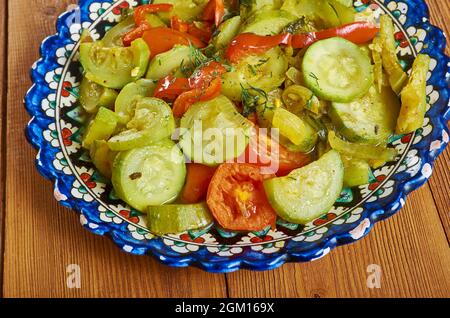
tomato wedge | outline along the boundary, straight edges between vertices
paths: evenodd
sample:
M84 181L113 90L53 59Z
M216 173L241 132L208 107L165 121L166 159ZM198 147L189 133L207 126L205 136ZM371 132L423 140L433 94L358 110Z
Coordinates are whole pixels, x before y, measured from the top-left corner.
M215 79L221 76L226 73L226 68L222 64L215 61L212 61L195 71L190 78L189 82L192 88L201 88L203 89L209 86L210 83Z
M261 54L265 52L270 49L282 44L289 45L291 38L291 34L283 34L272 36L262 36L250 33L244 33L235 37L229 45L225 54L226 57L230 62L235 63L245 57L249 55L256 55Z
M226 51L226 57L231 63L236 63L246 56L251 55L257 55L263 53L268 50L279 45L286 45L298 49L307 47L318 41L334 37L342 37L356 44L363 44L368 42L374 38L380 29L375 25L367 22L356 22L350 24L317 32L313 32L293 35L289 33L271 36L262 36L249 33L240 34L231 42Z
M192 105L197 102L210 100L220 95L221 90L222 86L222 82L221 78L217 78L213 80L207 88L196 88L181 94L175 101L172 108L174 116L180 119L188 109Z
M256 128L248 146L245 152L237 160L237 162L247 162L262 167L264 173L273 173L279 176L284 176L288 174L293 170L300 168L308 164L312 161L311 155L298 152L292 152L274 140L270 138L270 136L266 134L266 130L261 130Z
M184 203L197 203L205 199L207 194L208 188L211 180L217 168L194 163L187 163L187 171L186 182L181 194L181 201Z
M206 21L213 21L215 24L217 28L223 20L223 18L225 14L225 8L223 0L210 0L206 6L203 13L203 20Z
M151 53L151 58L158 54L165 52L173 48L176 44L185 45L192 45L198 48L202 48L205 47L205 43L193 36L187 33L185 33L165 27L159 27L155 28L152 28L143 34L143 38L146 42L150 49Z
M189 79L185 78L175 78L172 74L159 80L155 89L153 96L157 98L172 101L176 99L180 95L185 92L190 90L191 88L189 81Z
M274 177L274 175L262 175L259 167L248 164L227 163L219 166L212 179L208 189L207 198L207 204L211 211L216 221L225 229L236 231L259 231L264 229L269 226L274 227L277 216L274 210L269 203L263 187L263 181Z

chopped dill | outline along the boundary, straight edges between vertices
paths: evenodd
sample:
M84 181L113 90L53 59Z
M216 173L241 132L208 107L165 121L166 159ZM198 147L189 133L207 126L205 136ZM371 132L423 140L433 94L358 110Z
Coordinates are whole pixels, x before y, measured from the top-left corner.
M243 108L243 115L246 117L255 112L258 105L263 105L264 109L267 107L268 99L268 94L263 90L249 85L248 84L249 88L245 88L241 83L241 88L242 92L241 92Z

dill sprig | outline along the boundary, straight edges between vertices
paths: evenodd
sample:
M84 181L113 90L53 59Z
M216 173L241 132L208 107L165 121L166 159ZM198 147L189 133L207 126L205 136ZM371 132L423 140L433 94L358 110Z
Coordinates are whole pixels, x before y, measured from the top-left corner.
M268 101L268 97L267 93L263 90L252 86L247 84L250 87L246 88L241 83L241 95L243 107L243 115L246 117L255 112L258 106L262 105L266 109Z

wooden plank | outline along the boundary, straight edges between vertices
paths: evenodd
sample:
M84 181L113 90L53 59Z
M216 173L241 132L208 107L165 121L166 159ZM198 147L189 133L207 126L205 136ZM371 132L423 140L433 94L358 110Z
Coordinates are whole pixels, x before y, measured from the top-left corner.
M25 0L10 1L9 18L9 54L7 131L8 131L6 221L5 255L3 292L5 297L183 297L211 297L226 296L226 291L224 275L208 274L196 269L174 269L166 267L149 257L137 257L123 253L107 239L95 236L82 229L76 214L58 205L53 198L51 185L38 174L33 164L36 152L24 141L23 130L29 118L22 105L22 99L30 84L26 77L30 67L38 56L38 45L45 36L54 33L54 26L57 15L72 1L48 0L31 1ZM80 264L82 282L81 289L68 289L66 285L67 274L66 267L70 264ZM16 23L23 18L23 12L33 12L27 19L27 23Z
M401 212L388 220L376 225L368 237L359 242L338 248L323 258L315 262L300 264L288 264L276 270L261 273L246 271L241 271L227 275L230 297L447 297L450 292L450 269L448 265L450 253L429 188L426 186L421 190L409 195L408 202ZM381 289L369 289L366 284L368 277L367 269L370 264L379 265L381 270Z
M5 203L4 199L5 193L6 151L6 98L6 92L7 82L5 81L6 67L6 55L7 51L6 40L6 17L7 7L6 0L0 0L0 47L2 48L0 51L0 77L2 81L0 85L0 152L1 150L0 159L0 236L0 272L3 273L3 253L4 223ZM2 285L2 276L0 273L0 287ZM1 290L0 292L0 298L1 296Z
M429 183L432 190L433 196L438 209L443 226L446 232L448 242L450 243L450 165L450 150L448 147L445 152L438 158ZM448 23L448 20L450 16L450 2L448 1L439 2L439 4L435 1L428 1L430 9L432 23L441 27L448 36L450 33L450 27ZM447 44L446 53L450 56L450 46Z

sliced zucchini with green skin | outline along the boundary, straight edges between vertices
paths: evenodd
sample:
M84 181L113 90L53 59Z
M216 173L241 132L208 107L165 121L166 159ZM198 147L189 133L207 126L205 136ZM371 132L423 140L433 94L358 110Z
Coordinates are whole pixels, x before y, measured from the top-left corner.
M89 150L94 140L105 140L109 139L114 132L117 126L119 119L117 115L113 112L107 108L101 107L95 117L88 126L87 131L84 137L83 142L83 147Z
M110 149L116 151L123 151L148 145L152 143L171 136L175 128L175 121L171 109L167 103L160 99L149 97L138 99L134 113L134 117L127 124L127 129L119 134L111 138L108 142Z
M253 33L259 35L272 35L280 33L286 25L297 19L297 17L290 13L286 11L278 10L261 10L263 11L256 12L247 19L242 26L239 33Z
M373 70L370 59L358 46L342 38L336 37L314 43L306 52L302 64L302 69L306 85L319 97L326 100L338 102L350 102L365 95L374 82Z
M367 94L362 98L349 103L333 103L329 110L329 115L337 128L338 132L352 142L359 142L377 145L385 145L390 137L394 132L400 107L400 102L397 96L390 87L382 86L380 93L375 86L372 86Z
M148 70L146 76L147 79L158 80L165 77L170 74L172 74L183 65L183 66L188 68L193 65L193 61L192 50L189 46L177 45L170 50L166 52L156 55L150 62Z
M102 41L106 47L123 47L122 37L127 33L135 28L135 21L133 15L129 15L129 16L119 23L107 31L105 35L102 40Z
M352 143L343 140L337 136L334 131L329 131L328 136L328 141L331 147L336 150L342 154L350 157L357 158L369 161L383 162L387 162L394 161L398 153L396 149L392 148L387 148L383 146L377 146L366 144L356 143Z
M282 108L277 108L274 112L272 123L272 128L278 128L281 135L287 138L297 147L299 151L306 153L311 151L314 147L317 141L318 137L317 132L306 122L299 117L286 110Z
M370 171L371 171L369 163L367 161L355 158L345 156L341 156L343 161L344 167L344 185L348 187L353 187L368 184L370 177Z
M197 204L168 205L156 206L150 206L147 210L148 217L147 220L147 226L150 231L158 235L173 234L184 232L190 230L200 229L207 226L213 222L212 216L205 202Z
M266 9L270 9L275 10L280 8L282 4L282 0L248 0L246 1L240 1L240 16L244 19L246 19L251 15L256 12Z
M95 140L91 147L90 152L90 156L93 163L102 175L110 179L112 175L112 167L115 157L117 153L110 150L106 141L104 140Z
M222 50L226 48L233 39L239 32L241 25L241 16L236 16L227 20L221 24L218 28L218 34L213 37L212 42L216 50Z
M80 103L85 111L91 114L95 114L100 107L112 108L118 95L116 91L112 89L106 88L86 78L83 78L79 90L80 98L79 96Z
M281 9L295 14L297 18L306 17L310 20L313 21L315 25L321 28L330 28L342 25L338 16L338 12L331 6L329 1L325 0L285 0Z
M183 155L176 145L170 140L163 140L148 146L134 149L120 153L114 160L112 177L112 181L116 194L133 208L145 212L149 206L155 206L173 202L179 194L185 182L186 169Z
M115 102L115 112L119 115L121 119L121 123L126 124L134 115L135 110L137 102L143 97L151 97L156 86L156 84L154 81L145 79L139 79L138 81L127 84L120 92Z
M106 47L102 41L80 44L80 61L84 69L86 78L108 88L121 89L127 84L140 78L145 74L150 56L150 51L147 45L143 39L138 39L133 41L130 47Z
M267 92L272 91L280 86L284 82L286 72L288 68L288 62L286 57L283 52L278 46L260 55L252 55L245 58L236 65L232 71L224 74L222 78L222 94L234 101L242 101L242 85L246 88L255 87Z
M201 102L192 105L182 118L180 123L181 133L179 144L183 150L184 154L194 162L211 166L215 166L240 156L245 150L248 144L252 128L252 124L236 110L235 106L229 99L221 95L211 101Z
M285 177L271 179L264 182L264 188L270 203L280 217L290 222L302 224L305 224L328 212L335 202L339 197L343 187L344 167L340 156L337 151L331 150L316 161L304 167L295 170Z
M191 22L200 18L202 14L205 7L209 0L155 0L151 2L154 4L173 4L173 9L169 12L159 12L158 15L164 22L169 23L171 16L177 16L184 21Z

